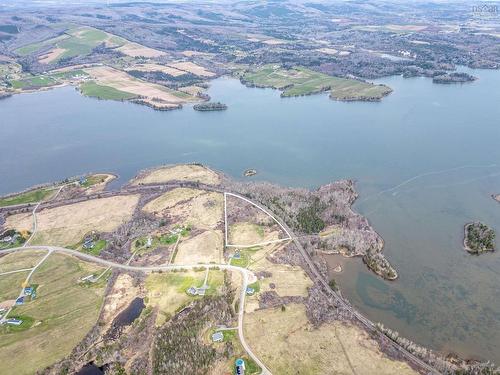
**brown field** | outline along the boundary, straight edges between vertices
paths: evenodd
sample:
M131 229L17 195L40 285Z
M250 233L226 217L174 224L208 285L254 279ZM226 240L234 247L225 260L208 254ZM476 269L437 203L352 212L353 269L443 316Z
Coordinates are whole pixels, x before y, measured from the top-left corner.
M338 50L331 48L321 48L317 51L330 55L336 55L338 52Z
M179 76L187 73L185 72L169 66L162 65L150 63L146 64L137 64L127 68L128 72L130 70L136 70L146 72L150 72L159 71L172 76Z
M0 273L2 273L20 269L30 268L34 267L37 263L46 253L46 251L38 250L30 250L28 251L19 251L15 253L6 254L6 255L0 258ZM27 273L23 276L26 277Z
M128 56L135 57L142 57L153 58L163 56L167 54L165 52L154 49L132 42L129 42L124 45L116 49Z
M56 47L46 54L41 56L38 61L43 64L47 64L52 62L55 60L66 51L65 49Z
M196 236L185 241L181 241L178 246L178 249L174 264L185 264L208 263L213 262L220 263L222 258L223 239L223 235L222 231L216 230L209 231L206 231Z
M208 229L215 229L223 220L223 196L221 193L209 192L208 193L195 197L188 204L187 210L183 216L187 218L184 221L185 224L190 225L194 227Z
M169 67L170 66L183 71L189 72L196 75L203 77L214 77L216 74L207 70L203 67L191 62L176 62L178 63L169 64Z
M176 188L171 190L157 198L147 203L143 208L144 211L151 213L158 212L171 208L175 206L181 202L190 200L195 197L199 195L205 193L201 190L186 188Z
M190 95L195 96L199 93L203 92L205 89L202 88L197 86L187 86L183 87L180 87L179 90L180 91L184 92Z
M132 184L136 185L139 184L157 184L166 183L174 181L181 181L198 182L209 185L217 185L221 182L219 176L211 170L205 167L197 165L176 165L174 166L167 166L158 168L151 171L144 175L132 180Z
M111 87L118 90L144 97L148 99L158 98L164 103L176 105L192 101L196 101L196 99L187 95L184 93L180 93L160 85L151 83L137 79L126 73L108 66L99 66L85 69L85 72L92 76L98 84Z
M254 352L268 367L275 374L360 374L395 375L418 374L405 363L392 360L386 357L379 351L377 343L358 327L338 322L323 325L315 329L308 321L303 304L288 304L283 312L281 308L260 310L245 315L244 326L245 336Z
M93 230L104 232L110 232L114 230L119 226L129 220L139 200L139 195L129 195L127 196L118 196L91 200L43 210L37 213L38 230L32 242L34 244L69 246L79 242L85 234ZM26 214L18 214L8 217L6 221L6 227L21 230L31 230L32 222L31 212Z
M273 231L266 227L251 223L245 222L241 222L239 223L231 224L228 229L228 238L229 244L234 245L242 245L246 246L279 239L279 232Z
M274 290L279 296L300 296L307 297L308 293L308 288L314 284L301 267L282 264L276 264L272 263L264 257L263 257L249 267L253 271L267 271L271 272L272 276L268 278L265 278L260 281L261 291L267 291L272 290L269 285L272 283L275 285Z

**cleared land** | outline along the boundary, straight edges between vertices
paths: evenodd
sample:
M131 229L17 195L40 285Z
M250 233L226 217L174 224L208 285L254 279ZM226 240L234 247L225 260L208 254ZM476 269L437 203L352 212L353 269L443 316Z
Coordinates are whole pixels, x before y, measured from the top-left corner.
M215 230L213 231L207 231L185 241L179 243L177 252L174 263L177 264L185 264L208 263L212 262L221 263L223 243L223 235L221 231Z
M16 270L34 267L37 263L46 253L46 251L39 251L33 250L31 251L22 251L22 252L6 254L6 255L0 258L0 273ZM24 275L26 278L27 274Z
M45 201L51 198L57 191L52 187L48 188L41 188L21 193L14 195L8 197L0 198L0 207L22 204L28 203L32 203L41 201Z
M188 102L196 101L197 99L185 93L173 90L163 86L137 79L126 73L108 66L101 66L84 69L95 81L97 85L109 87L122 92L129 93L130 95L139 96L145 100L153 100L158 106L165 107L176 107L180 104Z
M37 213L38 229L32 243L36 244L68 246L78 243L85 234L93 230L101 232L110 232L116 229L120 225L129 220L139 200L139 195L127 195L91 200L44 210ZM6 227L21 230L31 230L32 222L31 212L27 214L18 214L8 217L6 221Z
M165 52L154 49L135 43L127 41L123 46L116 49L128 56L135 57L142 57L153 58L163 56L167 54Z
M181 202L190 200L195 197L199 195L205 193L201 190L186 188L176 188L171 190L157 198L147 203L143 208L144 211L152 213L164 210L175 206Z
M85 82L80 85L80 90L83 95L91 97L95 97L100 99L109 100L127 100L132 99L137 97L137 95L126 92L107 86L97 84L94 82Z
M157 318L156 325L161 325L194 298L186 293L187 289L191 287L201 287L204 281L205 275L205 269L200 271L157 273L150 274L147 278L145 284L147 291L148 301L148 305L154 306L158 306L160 313ZM207 283L210 287L205 294L210 295L215 294L223 283L223 272L210 270Z
M326 91L330 91L330 95L332 99L343 100L378 100L392 91L390 88L384 85L376 85L369 83L351 79L338 78L310 70L302 67L298 67L291 69L284 69L277 65L267 65L253 71L245 72L242 77L244 83L262 87L270 87L278 89L282 91L282 96L286 97L308 95Z
M231 224L228 229L229 235L228 239L230 245L244 245L246 246L279 239L279 232L273 231L266 227L259 225L251 223L245 222Z
M147 172L135 178L132 182L133 185L144 184L158 184L176 181L191 182L197 182L209 185L217 185L220 183L220 179L217 173L201 165L189 164L184 165L164 166Z
M186 74L186 72L169 66L150 63L146 63L148 64L138 64L134 65L127 69L129 71L135 70L138 71L149 72L153 72L158 71L175 77Z
M79 261L74 258L53 253L40 268L33 275L32 284L38 284L36 299L14 309L11 315L25 317L26 321L32 320L32 327L19 330L0 329L0 356L1 372L7 369L12 374L32 374L57 361L68 355L76 344L81 341L85 335L96 322L101 304L105 282L89 286L78 283L79 278L100 270L96 266ZM20 283L11 283L7 289L11 290L13 294L18 294L20 289ZM21 361L19 353L25 353Z
M416 374L405 362L393 361L380 354L377 343L370 339L366 333L355 326L340 323L324 324L318 329L313 327L308 321L304 305L288 304L283 312L281 308L260 310L245 315L245 336L256 355L260 357L273 373L282 374L381 374L389 375Z
M176 62L178 63L173 63L168 65L176 69L194 74L203 77L213 77L217 74L211 72L203 67L192 62Z

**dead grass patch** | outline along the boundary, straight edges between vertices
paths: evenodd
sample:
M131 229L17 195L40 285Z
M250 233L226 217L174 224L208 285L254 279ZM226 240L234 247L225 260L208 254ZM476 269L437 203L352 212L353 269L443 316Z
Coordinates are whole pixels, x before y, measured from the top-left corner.
M203 166L191 164L182 164L184 165L167 166L158 168L148 172L144 175L138 177L131 182L135 185L140 184L157 184L166 183L174 181L193 182L197 182L209 185L217 185L220 183L220 179L217 173Z
M47 252L40 250L29 250L27 251L19 251L14 253L10 253L0 258L0 273L2 273L21 269L30 268L34 267L38 262Z
M206 77L213 77L217 74L211 72L203 67L192 62L176 62L168 65L177 69L191 73L199 76Z
M209 230L211 231L206 231L196 236L185 241L181 241L178 246L177 254L175 258L175 264L185 264L208 263L212 262L221 263L223 243L223 235L222 231L216 230Z
M56 60L66 51L65 49L56 47L46 54L40 57L38 61L43 64L48 64Z
M176 105L188 102L196 101L197 99L189 96L189 95L172 90L160 85L137 79L126 73L108 66L99 66L86 69L85 70L98 84L143 97L152 104L155 104L155 99L160 103Z
M245 316L244 326L245 336L254 352L268 367L275 374L374 374L395 375L418 374L404 362L394 361L384 356L380 351L376 342L370 338L366 332L355 326L337 322L323 325L315 329L308 321L304 306L299 304L288 304L283 312L280 308L260 310L250 313Z
M124 45L116 49L128 56L135 57L142 57L153 58L157 57L164 56L167 54L165 52L150 48L133 42L129 42Z
M140 195L127 195L91 200L43 210L37 213L38 230L33 239L32 243L37 244L67 246L74 244L80 241L85 234L93 230L101 232L111 232L130 219L135 208L139 200ZM6 221L6 227L21 230L32 230L32 216L29 214L18 214L8 217Z
M175 77L182 75L187 73L183 71L169 66L149 63L147 64L137 64L127 69L128 71L132 70L136 70L146 72L150 72L159 71L164 73Z
M181 202L190 200L195 197L199 195L205 193L201 190L186 188L176 188L171 190L157 198L147 203L143 208L144 211L151 213L162 211L171 208L175 206Z

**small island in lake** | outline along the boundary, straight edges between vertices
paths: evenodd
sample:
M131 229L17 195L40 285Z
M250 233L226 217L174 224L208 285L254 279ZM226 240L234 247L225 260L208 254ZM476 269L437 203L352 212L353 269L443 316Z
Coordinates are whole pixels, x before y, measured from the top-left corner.
M433 83L442 84L462 83L471 82L475 81L477 78L467 73L459 72L455 72L451 73L447 73L439 74L433 77Z
M500 203L500 194L493 194L492 197L493 199L499 203Z
M247 169L246 171L245 169L244 175L245 177L249 177L253 176L257 174L257 171L254 169Z
M486 251L494 251L495 247L495 234L494 230L487 226L487 225L480 222L473 222L465 225L464 230L464 246L466 250L470 253L475 254L480 254Z
M227 109L227 105L219 102L206 102L208 103L203 103L194 105L192 109L199 111L218 111L225 110Z

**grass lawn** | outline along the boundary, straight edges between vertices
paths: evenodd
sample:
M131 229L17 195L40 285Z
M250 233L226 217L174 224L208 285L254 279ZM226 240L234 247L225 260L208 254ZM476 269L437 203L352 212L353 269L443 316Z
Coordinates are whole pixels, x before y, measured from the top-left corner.
M94 273L98 273L102 268L59 254L52 254L33 275L32 284L38 284L36 299L14 309L11 316L25 318L28 322L32 319L31 327L23 327L19 330L0 328L0 373L25 374L31 374L50 365L68 355L74 347L87 333L96 322L102 301L105 284L105 280L95 284L86 285L77 282L82 277ZM17 280L12 279L4 286L4 277L0 278L0 297L19 294L21 284L19 278L23 279L27 276L14 274ZM20 360L19 353L29 353Z
M282 96L287 97L306 95L327 91L330 91L332 98L340 100L360 100L373 98L378 99L389 93L392 89L383 85L376 85L369 83L356 80L336 77L331 76L302 67L298 67L291 69L285 69L275 65L266 65L253 71L243 73L243 79L248 82L261 87L270 87L282 90Z
M252 257L257 251L261 250L261 247L251 247L253 248L241 249L240 250L240 259L237 259L231 258L230 264L233 266L241 267L245 268L249 266L252 262Z
M50 76L46 75L40 75L38 76L29 77L27 78L18 80L14 80L10 82L13 88L15 89L34 88L47 87L55 85L58 83L55 79Z
M32 190L22 193L7 197L0 198L0 207L10 206L13 205L31 203L48 200L51 197L57 192L54 188L40 188L38 189Z
M117 100L125 100L132 99L137 97L137 95L126 92L107 86L100 85L93 82L84 82L80 87L82 94L86 96L100 98L98 99Z

